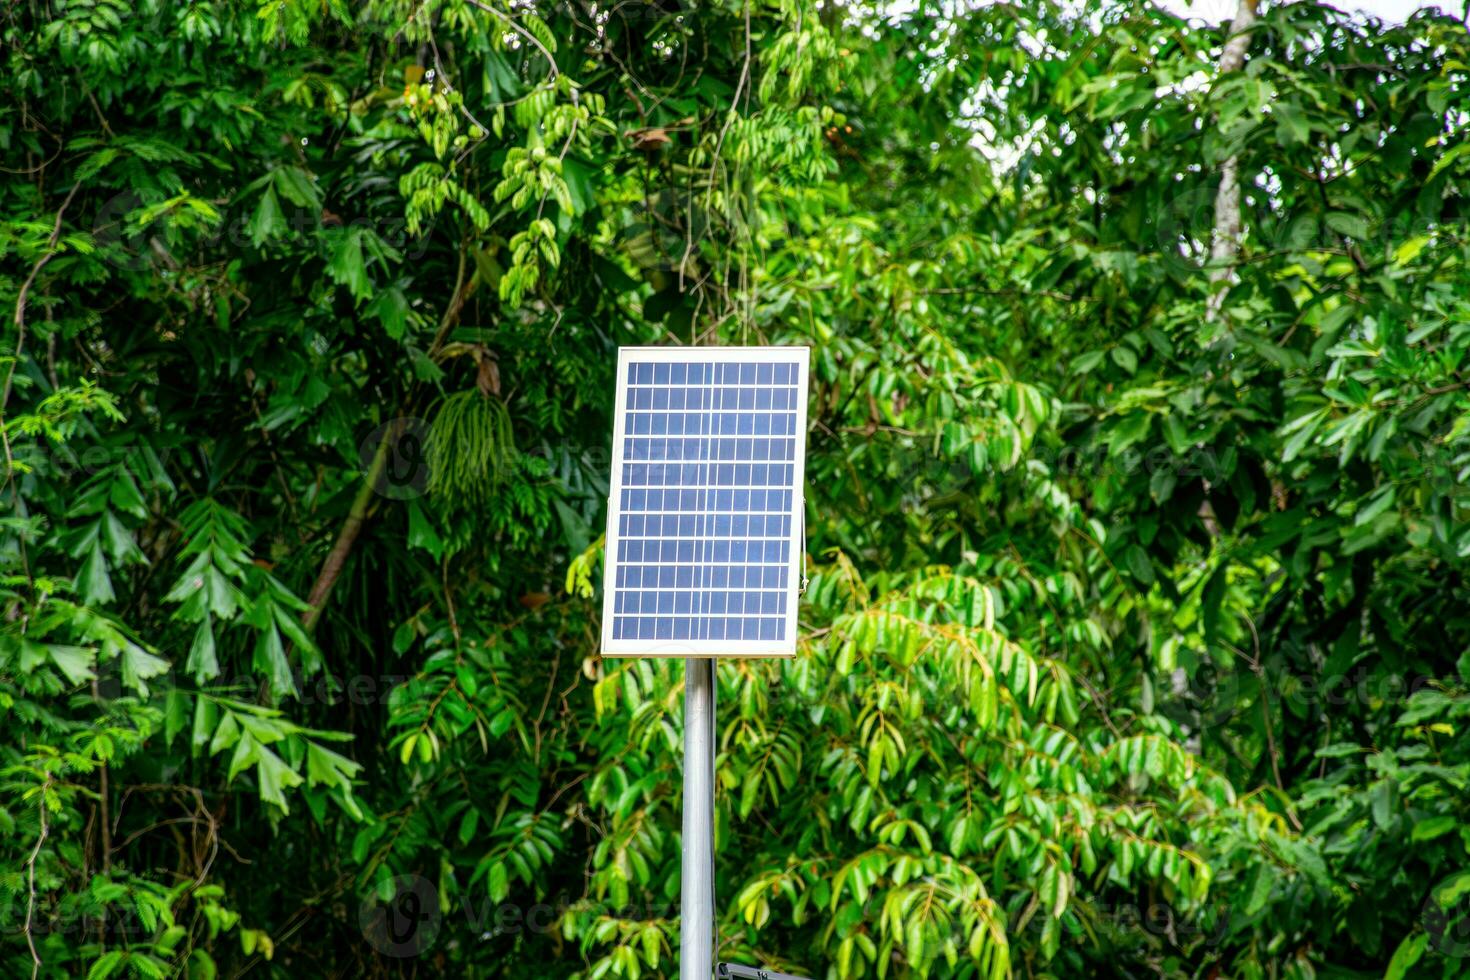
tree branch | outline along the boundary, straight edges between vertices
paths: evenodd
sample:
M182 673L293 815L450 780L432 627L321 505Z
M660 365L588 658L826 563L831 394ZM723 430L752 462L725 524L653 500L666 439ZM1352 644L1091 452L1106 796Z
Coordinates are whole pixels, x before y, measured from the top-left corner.
M401 435L405 419L401 417L393 422L377 446L361 486L355 495L346 517L309 593L307 601L310 607L302 616L303 625L309 632L315 628L369 513L369 509L385 466L388 452ZM477 275L466 278L467 259L463 245L460 252L455 289L429 350L429 357L436 362L442 358L446 341L468 298L479 282Z
M33 265L18 293L13 320L17 333L16 347L13 360L8 367L3 387L0 391L0 422L3 422L3 413L10 394L15 367L19 363L25 340L25 314L29 292L40 272L56 253L55 247L58 241L64 214L72 201L80 186L80 179L73 186L56 213L53 228L47 242L46 249Z
M1210 255L1210 294L1206 303L1207 322L1215 322L1222 311L1235 261L1239 254L1242 228L1238 157L1233 154L1222 163L1220 182L1215 201L1214 230ZM1250 32L1256 21L1258 0L1240 0L1218 67L1220 77L1238 71L1242 68L1250 42Z
M49 775L39 794L39 834L34 847L26 863L28 880L28 898L24 931L33 963L31 977L36 980L42 963L35 945L33 927L36 902L35 875L35 866L41 850L49 832L46 807L46 792L52 783Z

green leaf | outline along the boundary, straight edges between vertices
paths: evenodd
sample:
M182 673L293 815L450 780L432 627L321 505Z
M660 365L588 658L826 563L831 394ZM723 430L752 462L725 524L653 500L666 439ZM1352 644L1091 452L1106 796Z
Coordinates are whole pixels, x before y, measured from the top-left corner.
M209 603L208 609L215 617L225 620L234 618L238 610L238 591L217 567L210 565L203 575L203 583Z
M422 548L437 559L442 554L443 543L424 509L417 500L410 500L407 505L408 521L408 545L413 548Z
M509 894L509 879L505 863L497 861L490 865L486 878L487 890L493 902L502 902Z
M1306 143L1310 136L1310 127L1298 104L1294 103L1280 103L1272 106L1272 110L1278 121L1278 138L1286 145Z
M387 289L379 290L372 300L364 310L365 314L376 316L379 320L389 338L396 341L402 340L405 335L408 321L409 305L408 299L402 289L395 286Z
M306 754L308 785L335 787L351 790L351 780L362 768L358 763L313 741L308 741Z
M146 651L135 643L125 641L122 647L122 680L125 686L130 687L146 698L150 692L145 680L166 673L170 667L169 662Z
M309 174L298 167L278 167L273 173L275 190L279 191L280 195L299 207L310 209L314 212L320 211L321 206L317 190Z
M287 225L274 187L267 187L247 225L252 244L258 249L268 240L279 237L287 231Z
M105 980L114 975L117 971L127 960L129 954L118 950L111 950L104 953L93 962L86 975L86 980Z
M290 610L279 604L271 602L271 610L275 624L291 643L306 662L307 668L304 672L309 674L313 672L312 659L320 656L318 648L306 631L302 623Z
M297 693L294 680L275 622L273 621L259 631L252 662L255 669L267 678L272 697L280 698Z
M1440 881L1433 890L1433 897L1441 909L1449 909L1454 907L1462 897L1470 893L1470 871L1460 871Z
M1071 363L1069 369L1073 374L1087 374L1096 368L1107 354L1106 350L1092 350L1077 356Z
M1397 785L1389 779L1383 779L1378 782L1372 792L1372 815L1374 823L1381 829L1386 830L1390 827L1394 817L1397 794Z
M207 951L201 948L194 948L190 954L187 975L190 980L215 980L218 974L217 964Z
M270 749L262 745L256 748L258 791L261 799L280 808L284 812L290 812L283 790L299 786L303 781L301 776L291 768Z
M1254 916L1266 907L1271 895L1275 879L1275 872L1266 864L1262 863L1256 866L1249 880L1249 889L1244 906L1245 915Z
M365 233L362 228L351 228L338 236L328 266L328 272L338 284L346 286L354 298L359 302L371 295L372 285L366 269L361 239Z
M1440 815L1418 821L1414 826L1410 837L1415 842L1435 839L1454 830L1458 825L1458 821L1454 817L1447 815Z
M78 572L77 579L78 592L83 602L88 605L104 605L113 601L115 597L107 565L99 540L93 546Z
M219 668L211 619L207 616L198 624L191 646L185 669L191 674L197 683L204 683L219 676Z
M205 696L196 696L195 701L195 708L191 734L191 753L197 755L205 749L214 733L218 718L218 711L213 701Z
M459 825L458 838L461 844L468 845L474 839L479 820L479 809L471 805L466 811Z
M175 737L183 730L189 719L189 697L185 692L175 688L170 688L165 697L165 744L171 745Z
M246 737L233 712L226 711L222 713L218 723L215 727L209 746L209 754L213 756L232 746L237 746L240 741Z
M1206 581L1201 592L1201 619L1206 640L1211 643L1217 642L1221 608L1226 590L1229 564L1226 562L1219 565Z
M148 515L147 505L140 492L132 475L125 466L116 466L111 471L112 478L108 485L108 498L112 507L139 519L146 519ZM129 553L135 550L130 542L122 548Z
M1361 242L1366 241L1369 236L1368 224L1361 215L1349 212L1335 211L1327 214L1325 221L1328 227L1342 236Z
M95 679L95 650L91 648L57 644L45 644L46 652L50 659L72 685L76 686Z
M247 732L240 732L238 739L235 743L235 750L232 755L227 775L227 781L233 781L235 777L258 761L261 747L257 741ZM229 716L232 723L234 722L233 716Z
M1407 971L1419 961L1427 945L1428 933L1417 930L1405 937L1397 948L1384 975L1385 980L1401 980L1407 975Z

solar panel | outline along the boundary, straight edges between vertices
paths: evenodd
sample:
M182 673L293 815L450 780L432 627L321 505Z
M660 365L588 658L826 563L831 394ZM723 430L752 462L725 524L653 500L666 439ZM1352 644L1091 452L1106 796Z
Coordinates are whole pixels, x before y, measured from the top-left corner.
M795 654L798 586L802 559L802 497L809 349L804 347L746 347L738 348L620 348L610 502L606 546L602 650L606 656L786 656Z

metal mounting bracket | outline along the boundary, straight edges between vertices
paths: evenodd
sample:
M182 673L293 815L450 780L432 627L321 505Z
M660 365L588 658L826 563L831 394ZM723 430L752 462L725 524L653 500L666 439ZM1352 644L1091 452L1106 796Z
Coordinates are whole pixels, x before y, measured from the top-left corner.
M720 963L717 974L718 980L809 980L798 976L771 971L760 968L728 963Z

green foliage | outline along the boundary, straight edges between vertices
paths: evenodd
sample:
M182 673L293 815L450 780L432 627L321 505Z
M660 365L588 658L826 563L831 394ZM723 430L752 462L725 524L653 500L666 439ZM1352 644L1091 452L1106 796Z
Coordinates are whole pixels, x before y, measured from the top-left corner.
M1462 23L1430 13L1385 26L1312 3L1269 5L1251 33L1243 71L1218 71L1226 30L1137 5L619 4L58 0L14 8L3 29L11 97L0 109L0 422L6 469L0 485L0 974L93 977L408 975L637 978L677 973L681 665L596 656L613 364L618 344L799 343L813 346L802 645L795 660L727 662L719 668L718 886L722 956L816 977L1455 977L1464 972L1470 887L1469 288L1465 227L1467 40ZM1242 175L1239 260L1212 260L1217 187L1229 160Z
M473 500L484 497L506 478L508 470L514 465L515 449L509 414L499 399L476 391L464 391L447 397L439 409L431 428L426 446L431 490Z

